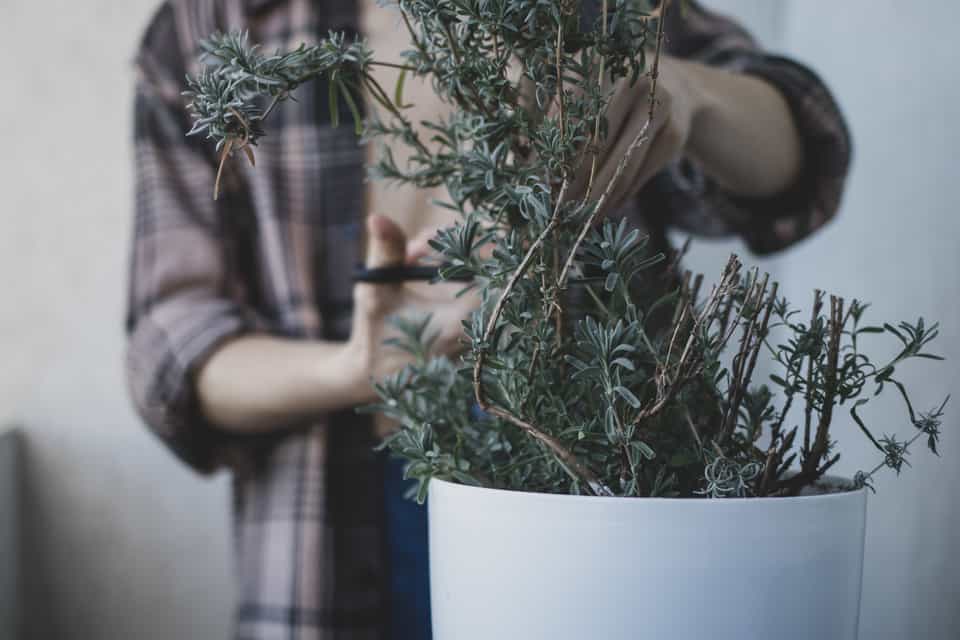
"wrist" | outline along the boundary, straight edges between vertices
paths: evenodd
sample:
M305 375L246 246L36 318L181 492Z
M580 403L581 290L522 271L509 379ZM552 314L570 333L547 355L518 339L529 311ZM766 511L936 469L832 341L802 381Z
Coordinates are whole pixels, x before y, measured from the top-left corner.
M782 191L795 181L802 164L802 144L788 104L782 93L770 83L759 77L693 62L685 62L682 66L695 108L685 149L687 156L694 161L723 188L741 196L758 198L771 196Z
M366 404L376 400L376 395L372 384L373 372L372 352L367 341L358 336L351 335L350 339L342 343L338 349L335 359L333 370L342 381L344 394L349 398L348 404L355 406Z

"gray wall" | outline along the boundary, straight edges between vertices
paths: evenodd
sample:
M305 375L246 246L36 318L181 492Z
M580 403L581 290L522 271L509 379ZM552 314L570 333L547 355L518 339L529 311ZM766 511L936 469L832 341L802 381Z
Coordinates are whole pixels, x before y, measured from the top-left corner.
M0 109L4 135L0 164L0 291L5 292L0 323L0 424L13 419L25 426L27 522L25 623L30 637L111 639L227 638L231 594L226 478L199 479L173 461L139 425L127 405L120 366L125 255L129 230L130 179L129 164L130 59L138 33L153 7L153 0L13 1L0 3L0 61L6 88ZM956 388L960 352L954 299L960 258L951 244L960 229L953 154L960 144L951 116L960 97L954 80L959 47L951 40L960 9L955 3L925 0L911 16L906 4L889 0L806 1L710 0L741 13L765 43L813 64L832 85L852 124L857 146L856 166L841 217L815 239L778 258L761 261L798 300L816 286L874 301L877 318L912 318L919 314L944 321L941 351L951 359L932 374L904 373L926 405ZM952 638L960 624L960 560L949 542L960 526L955 486L960 485L960 440L949 422L939 461L919 453L900 479L883 475L871 500L862 630L863 639ZM710 273L738 243L698 243L694 264ZM841 436L846 457L840 471L851 473L874 460L858 438ZM900 414L881 410L870 414L880 432L905 431Z
M202 480L178 465L139 424L128 406L121 367L126 254L130 232L131 183L129 149L132 70L130 62L139 34L157 3L153 0L12 0L0 2L0 66L4 80L0 105L0 292L0 424L23 424L25 447L26 534L24 544L27 637L45 640L84 638L88 640L198 638L215 640L228 637L231 596L226 478Z

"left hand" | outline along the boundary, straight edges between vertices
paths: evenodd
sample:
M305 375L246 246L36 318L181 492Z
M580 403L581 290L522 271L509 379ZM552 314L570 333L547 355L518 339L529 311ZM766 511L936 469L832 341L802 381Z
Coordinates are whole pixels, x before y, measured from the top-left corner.
M636 147L604 206L604 212L616 211L631 197L637 194L653 176L684 154L693 129L694 121L702 102L693 80L693 69L691 64L664 54L660 61L653 118L646 130L645 140ZM596 173L591 191L591 199L598 199L613 178L619 163L636 137L643 129L649 118L651 78L645 73L632 86L626 78L618 81L607 107L608 135L600 143L596 161ZM569 193L571 197L582 197L586 190L590 175L592 156L587 154L579 167Z

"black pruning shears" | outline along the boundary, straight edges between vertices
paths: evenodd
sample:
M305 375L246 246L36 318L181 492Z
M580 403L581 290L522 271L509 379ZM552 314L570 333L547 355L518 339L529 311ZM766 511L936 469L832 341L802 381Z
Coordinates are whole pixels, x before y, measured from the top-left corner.
M440 270L444 267L432 266L403 266L372 268L367 268L359 264L355 269L353 275L354 282L377 284L392 284L415 281L448 282L473 282L473 277L468 274L449 276L445 278L440 278Z

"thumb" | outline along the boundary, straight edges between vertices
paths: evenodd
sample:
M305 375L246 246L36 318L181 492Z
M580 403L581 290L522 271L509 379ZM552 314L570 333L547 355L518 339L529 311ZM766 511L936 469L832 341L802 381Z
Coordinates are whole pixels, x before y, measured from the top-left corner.
M406 264L415 264L436 253L429 243L437 235L437 229L431 228L423 231L413 238L408 241L406 248Z
M377 214L372 214L366 219L367 235L366 268L377 268L397 266L404 264L406 253L406 237L402 229L394 222L385 216Z

